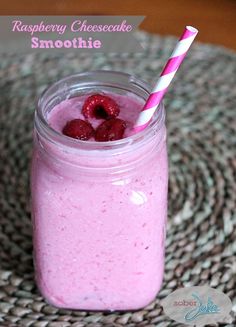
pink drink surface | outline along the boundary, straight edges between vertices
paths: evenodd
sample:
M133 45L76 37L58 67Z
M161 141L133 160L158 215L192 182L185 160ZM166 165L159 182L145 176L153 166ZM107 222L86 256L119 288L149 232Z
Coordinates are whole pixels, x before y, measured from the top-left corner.
M167 202L167 155L165 141L165 127L159 131L159 143L158 148L151 156L151 144L143 145L132 154L122 153L106 162L105 154L98 151L96 157L88 158L90 167L105 163L108 171L115 164L132 163L135 159L137 163L133 168L132 173L122 170L113 178L106 171L101 175L87 175L74 166L69 166L63 161L54 162L49 156L44 156L36 147L33 158L31 183L34 238L34 250L36 277L37 283L42 293L48 302L58 307L91 310L130 310L142 308L151 302L155 297L161 286L163 275L165 230ZM63 101L52 110L48 117L48 124L59 133L69 119L82 118L81 107L86 97L82 96ZM119 117L129 122L128 134L130 129L143 105L143 101L136 97L111 94L112 98L120 104L121 110ZM142 164L136 159L148 157ZM93 120L93 126L102 122Z
M71 98L62 102L55 107L49 115L49 125L58 132L62 132L63 128L68 121L75 119L85 119L81 111L82 106L88 95L84 95L79 97ZM143 102L137 101L137 97L130 97L128 102L126 96L116 95L112 95L112 97L119 105L121 110L118 118L122 119L127 123L127 127L125 132L124 137L128 137L131 132L132 127L138 116L143 106ZM105 120L103 119L91 119L90 117L90 122L95 129Z

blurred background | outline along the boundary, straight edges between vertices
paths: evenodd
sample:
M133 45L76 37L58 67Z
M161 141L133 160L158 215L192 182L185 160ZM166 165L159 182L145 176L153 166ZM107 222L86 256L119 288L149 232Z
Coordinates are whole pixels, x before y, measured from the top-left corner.
M38 1L26 0L0 1L0 15L100 15L143 15L147 16L141 26L142 29L152 33L157 33L163 35L174 35L179 36L183 29L183 25L192 25L199 29L198 41L222 45L232 49L236 50L236 0L125 0L59 0L55 1L43 0Z

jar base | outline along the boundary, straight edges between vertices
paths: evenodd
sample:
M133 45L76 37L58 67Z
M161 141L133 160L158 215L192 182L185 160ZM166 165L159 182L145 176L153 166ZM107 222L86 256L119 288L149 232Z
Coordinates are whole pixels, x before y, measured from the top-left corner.
M142 309L151 304L155 299L161 289L162 283L161 283L154 292L144 299L137 300L137 297L134 296L136 304L132 303L128 304L129 303L117 305L119 304L104 305L106 303L94 303L91 305L87 305L80 303L66 303L63 298L57 295L53 295L45 288L38 286L39 291L47 303L57 308L63 309L74 310L84 311L105 312L109 313L114 312L118 312L137 311Z

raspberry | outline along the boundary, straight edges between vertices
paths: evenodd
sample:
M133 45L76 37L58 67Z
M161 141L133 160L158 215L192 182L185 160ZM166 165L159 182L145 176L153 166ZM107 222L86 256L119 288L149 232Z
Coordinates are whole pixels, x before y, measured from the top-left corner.
M85 118L89 118L106 119L114 118L118 115L120 111L119 107L115 101L109 97L104 95L99 94L95 94L90 96L86 99L82 108L82 112Z
M105 121L98 126L95 133L95 140L98 141L102 142L103 141L110 141L122 139L126 126L126 122L122 120L117 118L113 118Z
M80 119L73 119L75 120L68 121L66 125L64 126L63 131L62 131L64 135L74 138L82 140L87 140L93 136L94 134L94 130L91 124L90 123Z

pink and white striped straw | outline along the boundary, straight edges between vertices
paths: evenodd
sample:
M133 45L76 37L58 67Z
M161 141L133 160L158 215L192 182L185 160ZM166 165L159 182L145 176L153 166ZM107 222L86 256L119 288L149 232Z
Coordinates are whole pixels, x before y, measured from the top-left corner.
M172 80L175 74L179 68L192 43L198 32L198 30L190 26L186 26L186 27L175 48L172 53L163 70L147 101L138 118L134 126L133 131L134 134L145 129L148 125L155 111L160 103L168 88L168 87Z

